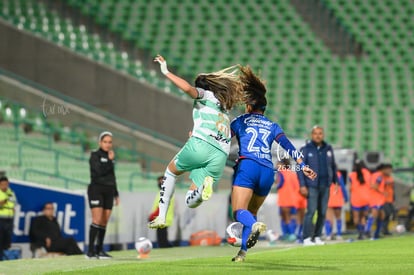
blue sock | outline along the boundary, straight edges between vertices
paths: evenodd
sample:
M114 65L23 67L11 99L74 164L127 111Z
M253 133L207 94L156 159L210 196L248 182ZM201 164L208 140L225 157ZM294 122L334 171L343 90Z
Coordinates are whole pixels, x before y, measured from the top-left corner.
M357 227L357 229L359 234L363 234L364 230L364 226L362 224L358 224Z
M303 234L303 224L300 224L299 227L298 231L298 235L299 239L301 239Z
M244 225L242 233L242 240L241 249L245 251L247 251L247 247L246 243L251 231L253 225L256 221L250 211L244 209L236 210L235 217L236 220Z
M374 234L374 238L379 238L379 236L383 221L382 223L382 220L379 218L377 218L376 225L376 229Z
M295 234L297 226L297 224L296 219L291 219L290 223L289 224L289 234Z
M331 225L330 221L326 220L325 223L325 232L327 236L330 236L332 233L332 223Z
M251 232L251 227L244 226L243 228L242 235L242 239L241 250L247 251L247 241L249 236Z
M336 222L337 231L337 235L340 236L342 235L342 221L341 219L337 219Z
M250 211L243 209L241 209L236 211L235 219L239 222L248 227L251 228L252 226L256 221Z
M282 220L281 223L281 227L283 236L285 236L289 234L289 227L287 223Z
M367 221L366 225L365 232L371 232L372 224L373 226L374 218L371 216L370 216Z

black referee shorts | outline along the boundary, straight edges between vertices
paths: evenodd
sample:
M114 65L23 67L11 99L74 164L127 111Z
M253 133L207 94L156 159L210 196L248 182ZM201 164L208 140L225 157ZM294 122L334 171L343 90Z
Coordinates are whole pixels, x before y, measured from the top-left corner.
M94 208L99 207L105 209L111 210L113 207L115 195L115 188L112 186L108 186L97 184L89 184L88 189L88 199L90 208Z

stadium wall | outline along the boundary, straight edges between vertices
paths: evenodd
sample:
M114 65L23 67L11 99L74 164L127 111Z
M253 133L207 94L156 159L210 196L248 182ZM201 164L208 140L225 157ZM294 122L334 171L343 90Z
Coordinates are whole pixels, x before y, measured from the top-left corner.
M80 55L58 45L45 40L30 33L18 29L4 21L0 20L0 67L69 96L87 103L98 108L108 111L120 117L181 141L185 141L188 137L187 133L192 127L192 121L191 114L192 106L190 101L185 101L173 95L167 94L132 77Z

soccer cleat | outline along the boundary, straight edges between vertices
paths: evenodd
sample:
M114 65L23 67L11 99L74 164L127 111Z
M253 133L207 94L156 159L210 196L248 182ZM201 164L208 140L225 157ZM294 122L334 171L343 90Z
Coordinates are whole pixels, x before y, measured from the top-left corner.
M166 226L165 220L160 218L160 216L157 217L152 221L148 223L148 227L151 229L158 229L165 228Z
M195 208L199 206L203 201L201 197L201 190L196 189L197 190L190 190L187 192L186 199L185 201L187 206L190 208ZM203 187L199 188L201 189Z
M213 193L213 186L214 180L211 176L207 176L204 180L203 184L202 188L203 187L201 192L202 196L201 196L203 201L205 201L209 200Z
M253 224L252 229L252 230L246 243L247 248L252 248L257 242L260 234L266 231L267 227L266 224L265 224L261 222L257 222Z
M232 261L235 262L244 262L245 260L246 254L247 252L243 250L240 250L236 256L232 258Z
M339 241L342 241L343 239L341 235L336 235L336 238L335 239Z
M314 243L310 237L303 240L303 245L306 246L314 246L316 245L315 242Z
M324 245L327 244L323 241L322 241L320 237L315 237L314 239L314 243L317 245Z
M86 259L97 259L98 257L96 253L91 251L88 251L86 255L85 256Z
M97 253L97 258L100 259L112 259L112 256L103 251L101 251Z

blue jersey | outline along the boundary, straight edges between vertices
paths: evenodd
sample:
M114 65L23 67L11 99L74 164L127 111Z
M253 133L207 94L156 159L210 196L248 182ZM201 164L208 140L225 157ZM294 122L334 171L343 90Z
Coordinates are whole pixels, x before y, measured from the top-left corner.
M232 134L236 136L239 146L239 157L244 160L245 158L254 160L262 165L269 167L273 169L273 166L271 150L272 143L276 141L280 143L284 149L292 149L293 145L289 144L291 146L283 146L285 142L280 142L281 137L285 137L284 133L281 127L267 118L266 116L256 113L247 113L239 116L232 121L231 126Z

